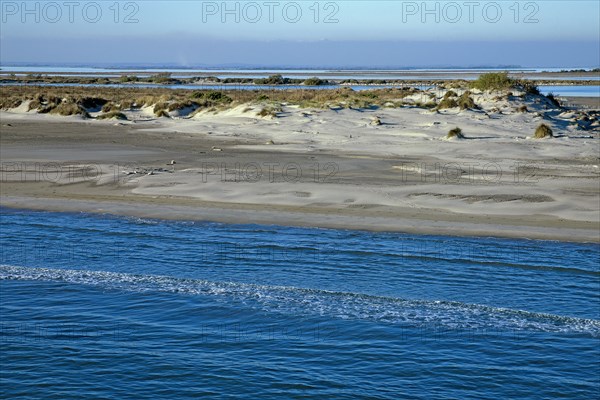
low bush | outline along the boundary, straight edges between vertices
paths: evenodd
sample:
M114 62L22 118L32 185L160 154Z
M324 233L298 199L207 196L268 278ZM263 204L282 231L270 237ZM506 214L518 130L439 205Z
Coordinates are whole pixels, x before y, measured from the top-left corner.
M288 84L292 82L289 78L285 78L281 75L279 74L275 74L277 75L272 75L267 78L255 79L254 82L255 84L264 85L279 85Z
M310 86L316 86L327 85L329 82L327 80L323 80L317 77L307 78L303 83L303 85Z
M509 77L507 72L494 72L490 73L485 73L480 75L477 80L471 82L470 87L477 89L484 91L489 90L508 90L515 86L517 82L516 80Z

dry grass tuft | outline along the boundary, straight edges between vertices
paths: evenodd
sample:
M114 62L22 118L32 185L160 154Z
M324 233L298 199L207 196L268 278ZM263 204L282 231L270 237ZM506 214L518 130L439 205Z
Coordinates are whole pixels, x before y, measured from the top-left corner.
M517 112L522 113L527 113L528 111L528 109L526 105L522 105L516 108Z
M551 129L548 125L542 123L537 127L535 131L534 138L538 139L547 138L551 138L553 137L553 133Z
M117 111L109 111L111 112L104 113L97 116L97 119L110 119L127 120L127 116L121 112Z
M462 132L461 128L457 127L455 128L450 130L447 135L446 138L448 139L455 138L460 139L464 139L466 138Z

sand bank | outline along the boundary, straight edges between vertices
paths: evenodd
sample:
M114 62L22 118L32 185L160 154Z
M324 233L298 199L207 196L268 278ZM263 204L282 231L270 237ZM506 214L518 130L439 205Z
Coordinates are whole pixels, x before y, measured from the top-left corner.
M435 111L418 108L311 110L285 105L275 118L261 118L241 107L217 113L200 113L190 119L142 118L124 122L86 120L21 112L3 112L0 134L2 170L1 204L5 206L52 210L102 212L155 218L208 220L232 223L253 223L393 231L436 234L489 236L600 242L599 131L579 128L570 112L549 109L545 104L531 102L527 112L516 112L513 104L500 100L493 104L477 101L489 109L461 111L457 109ZM532 139L534 129L542 122L549 124L557 137L543 140ZM445 134L459 125L468 139L447 141Z

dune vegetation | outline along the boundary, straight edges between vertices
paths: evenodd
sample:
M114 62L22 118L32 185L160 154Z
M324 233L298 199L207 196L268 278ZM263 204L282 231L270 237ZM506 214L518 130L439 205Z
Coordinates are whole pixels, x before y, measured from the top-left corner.
M540 93L535 82L523 79L519 79L511 78L507 72L492 72L486 73L480 75L477 80L470 82L469 87L483 91L507 91L516 88L528 94L540 95Z
M158 115L163 111L167 113L180 108L191 107L195 109L224 109L247 103L294 104L303 107L325 108L332 107L352 108L391 107L405 105L402 101L405 97L419 93L419 89L409 88L394 88L363 91L353 91L350 87L331 90L303 90L299 89L283 90L258 90L202 91L176 90L164 88L114 88L92 87L53 87L31 86L5 86L1 88L0 109L13 109L24 101L30 101L28 110L36 110L41 113L49 112L60 106L56 112L65 112L69 110L79 114L80 108L68 106L72 104L87 110L107 113L115 111L120 112L126 110L153 106L153 112Z
M534 138L538 139L547 138L551 138L553 137L553 133L551 128L547 125L542 123L536 129L534 134Z
M457 139L464 139L466 138L462 132L462 129L458 127L451 129L448 133L446 137L448 139L456 138Z

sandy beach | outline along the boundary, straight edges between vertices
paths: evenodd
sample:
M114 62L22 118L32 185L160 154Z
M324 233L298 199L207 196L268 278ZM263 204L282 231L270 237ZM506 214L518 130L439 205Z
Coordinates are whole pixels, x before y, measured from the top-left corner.
M100 212L156 218L208 220L235 223L251 223L394 231L433 234L490 236L592 242L600 242L599 146L597 126L583 129L575 111L554 110L538 100L529 102L527 112L515 112L515 104L507 100L492 101L483 95L475 100L483 106L478 110L433 110L414 107L365 109L308 109L284 104L276 116L259 117L260 106L244 104L219 112L200 112L191 117L156 118L143 109L129 114L127 121L82 119L76 116L64 117L26 112L25 106L2 112L1 143L2 175L1 196L2 206L52 210ZM554 139L532 139L533 131L543 121L553 127ZM445 139L447 131L459 126L467 139Z

